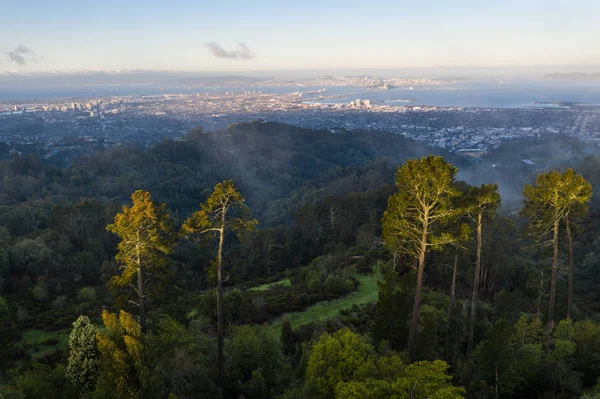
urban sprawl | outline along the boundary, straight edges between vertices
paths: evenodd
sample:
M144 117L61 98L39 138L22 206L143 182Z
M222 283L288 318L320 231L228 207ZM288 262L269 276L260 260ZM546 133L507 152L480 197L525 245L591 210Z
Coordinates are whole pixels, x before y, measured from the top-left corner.
M328 97L325 88L310 92L311 98L302 92L283 94L267 93L259 90L233 91L225 87L222 92L215 93L199 92L188 94L132 96L122 96L82 99L62 99L10 102L0 102L0 141L11 146L11 152L19 152L19 146L35 146L41 149L43 157L48 158L66 152L73 154L86 152L89 147L111 148L131 141L148 146L165 139L178 139L195 126L210 130L223 128L230 124L257 120L280 122L313 129L322 129L337 133L347 130L379 130L392 132L469 157L482 157L502 145L504 141L519 137L561 133L578 137L589 143L600 143L600 108L573 105L547 108L467 108L420 106L394 101L373 101L357 99L343 104L327 104ZM383 86L356 87L363 90L385 90L386 81Z

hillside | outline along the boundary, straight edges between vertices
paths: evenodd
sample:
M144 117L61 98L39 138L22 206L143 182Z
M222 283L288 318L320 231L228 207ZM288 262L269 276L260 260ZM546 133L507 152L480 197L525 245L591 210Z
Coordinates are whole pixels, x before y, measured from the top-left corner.
M0 397L46 398L49 391L62 398L112 398L115 380L122 381L120 397L167 397L330 398L312 395L314 380L307 371L307 363L360 352L365 374L350 383L386 386L408 377L450 380L473 397L489 397L489 391L508 398L537 397L546 392L569 398L597 392L600 351L600 293L599 196L600 162L591 149L566 136L536 137L510 142L484 160L472 161L430 148L400 136L383 132L357 131L340 134L302 129L280 124L258 122L231 126L218 132L190 131L183 140L166 141L149 148L128 146L80 157L63 169L30 155L0 162ZM90 387L85 391L67 371L69 364L82 368L76 342L68 338L73 331L84 336L91 362ZM217 312L219 258L223 290L220 319ZM564 201L550 201L547 189L557 186L556 196L571 190ZM218 347L223 348L224 381L218 378ZM424 218L429 218L426 243L420 243ZM418 292L417 323L411 317ZM569 204L555 212L552 204Z

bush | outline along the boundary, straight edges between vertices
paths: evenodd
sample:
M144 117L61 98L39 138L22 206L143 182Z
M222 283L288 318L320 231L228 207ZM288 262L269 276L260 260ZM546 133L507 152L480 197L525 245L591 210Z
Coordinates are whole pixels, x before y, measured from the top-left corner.
M324 290L326 294L339 295L346 294L354 289L354 285L352 280L341 277L342 276L329 275L325 281L324 286Z
M60 341L58 338L54 337L50 338L49 338L42 341L40 343L45 346L54 346L58 345Z
M65 309L67 300L67 297L64 295L60 295L52 301L52 308L55 310L61 311Z
M40 302L46 300L48 296L48 292L44 282L39 282L32 290L32 295L34 299L35 300Z
M6 301L3 297L0 296L0 317L2 317L6 314L8 313L8 305Z
M92 287L83 287L78 291L77 298L80 303L87 302L91 302L95 301L96 297L96 290Z
M29 320L30 318L29 313L26 309L21 307L17 305L17 309L16 313L17 319L19 322L23 322Z

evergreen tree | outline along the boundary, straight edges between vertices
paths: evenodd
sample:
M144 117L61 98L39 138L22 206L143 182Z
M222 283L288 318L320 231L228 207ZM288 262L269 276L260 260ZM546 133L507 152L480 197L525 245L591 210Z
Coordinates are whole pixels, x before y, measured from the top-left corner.
M131 207L123 206L122 211L115 216L113 224L107 225L107 230L119 236L121 240L118 245L117 261L122 264L123 270L122 274L112 278L111 283L120 286L130 285L137 292L140 323L142 331L146 331L146 312L145 303L146 273L151 275L153 271L159 271L166 263L165 255L171 252L174 242L174 236L172 232L172 222L168 214L166 205L153 202L150 193L139 189L131 197L133 203ZM137 277L137 286L130 283Z
M94 388L99 368L99 352L96 340L96 329L91 323L87 316L81 315L73 324L73 329L69 337L69 349L70 351L66 373L67 378L81 391L90 391Z
M402 350L406 348L408 331L411 308L410 302L414 295L414 290L415 278L414 274L407 274L400 276L395 270L385 270L383 281L378 282L378 298L375 310L374 319L372 330L372 335L376 342L387 341L392 348L396 350Z
M418 260L415 296L409 332L408 348L410 357L414 356L416 345L416 338L420 300L426 257L430 250L440 248L445 244L455 242L455 237L448 233L440 231L439 227L456 214L452 201L460 193L454 186L454 180L458 169L445 161L442 157L430 155L424 158L408 160L405 165L399 167L396 176L396 185L399 191L388 199L388 207L384 214L382 222L383 236L387 246L392 251L404 253Z
M98 397L105 398L130 399L139 397L144 385L144 380L147 373L144 367L142 358L143 353L142 332L140 324L128 313L121 310L118 315L103 310L102 317L106 329L97 333L98 346L101 356L101 371L96 392Z
M217 184L211 196L201 205L201 209L186 220L181 229L181 235L198 237L207 234L216 234L218 238L218 246L216 270L217 280L217 340L218 374L219 384L223 389L224 369L224 358L223 351L224 331L222 306L223 302L223 275L222 271L223 259L223 246L226 231L242 232L252 230L258 224L256 220L247 218L248 209L244 203L245 199L239 192L231 179ZM240 215L234 218L228 217L228 213L235 208L239 211Z
M565 203L566 213L564 218L569 252L568 285L568 295L567 318L572 318L572 314L574 291L574 260L573 249L572 230L571 225L575 222L583 218L588 212L588 205L592 195L592 185L570 168L563 173L564 188L563 195Z
M482 233L484 218L486 216L493 216L500 205L501 198L498 192L498 184L485 184L478 187L474 187L470 194L471 205L470 214L475 222L476 226L477 246L476 253L475 274L473 284L470 319L469 326L469 333L467 351L467 358L470 358L473 350L474 332L476 320L476 314L479 290L481 271L482 243Z
M552 171L539 175L534 186L526 185L523 193L525 198L521 215L529 219L529 232L538 239L542 240L550 235L553 251L550 296L548 315L548 323L553 325L555 308L559 246L559 231L561 223L565 223L568 233L569 249L572 253L571 231L569 219L582 216L587 212L587 204L592 194L591 185L569 168L563 175L557 171ZM572 254L571 252L569 274L569 316L571 315L573 283L572 267Z
M284 315L282 325L281 336L280 338L284 353L291 354L293 350L294 340L293 330L289 319L287 315Z

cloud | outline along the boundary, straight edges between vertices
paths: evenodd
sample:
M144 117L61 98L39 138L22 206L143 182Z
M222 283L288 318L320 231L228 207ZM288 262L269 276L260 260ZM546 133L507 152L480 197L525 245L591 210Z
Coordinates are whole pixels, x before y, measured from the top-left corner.
M18 65L23 66L30 62L37 62L45 58L38 56L32 49L22 44L20 44L10 51L4 52L10 62L14 63Z
M238 50L227 51L222 47L214 42L205 43L209 50L212 55L218 58L232 59L241 60L249 60L255 58L255 54L243 43L238 43Z

